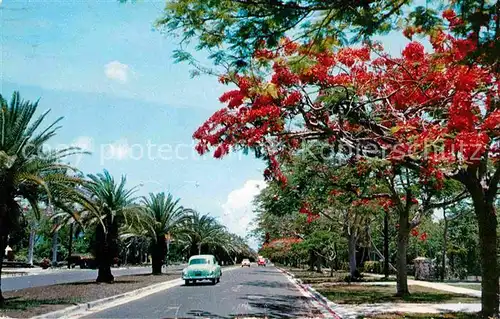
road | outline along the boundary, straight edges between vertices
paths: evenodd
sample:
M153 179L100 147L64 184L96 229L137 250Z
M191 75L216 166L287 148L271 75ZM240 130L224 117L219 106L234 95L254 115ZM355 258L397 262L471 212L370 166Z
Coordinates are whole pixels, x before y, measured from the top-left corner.
M242 268L223 273L220 284L214 285L201 283L194 286L179 286L112 308L90 315L85 318L191 318L195 317L225 319L246 316L265 318L311 318L320 316L318 310L314 308L310 302L283 274L273 267L258 267L254 265L250 268Z
M73 282L92 280L97 278L97 270L85 269L75 269L71 270L67 270L51 271L46 274L27 275L16 277L11 277L3 278L1 283L3 291L10 291L33 287L45 286ZM147 273L151 273L151 267L132 267L130 268L124 268L112 269L112 273L116 277L120 276ZM177 270L181 270L184 266L173 266L168 269Z

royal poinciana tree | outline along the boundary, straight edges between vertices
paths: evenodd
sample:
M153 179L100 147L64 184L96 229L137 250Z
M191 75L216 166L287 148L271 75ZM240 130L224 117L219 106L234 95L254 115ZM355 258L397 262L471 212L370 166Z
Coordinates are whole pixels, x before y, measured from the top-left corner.
M251 148L268 160L269 167L265 172L266 177L286 183L286 179L280 169L280 162L307 140L322 140L343 151L356 154L358 158L381 158L393 166L417 173L420 177L420 184L439 189L445 180L459 181L471 197L478 223L482 266L482 309L485 316L498 314L497 220L494 206L500 178L499 151L500 102L499 97L500 76L495 63L481 63L481 55L468 64L463 61L477 51L477 36L472 32L459 39L445 30L434 29L429 37L433 52L426 52L420 42L410 42L403 51L401 57L389 57L377 43L356 48L343 48L336 50L324 45L298 44L285 39L277 50L268 50L263 47L256 51L250 73L221 76L220 82L236 84L237 88L225 93L220 100L228 105L211 116L193 135L198 141L197 150L202 154L213 148L215 157L221 157L233 150ZM450 9L444 12L451 29L460 27L461 20ZM265 73L267 64L272 66L270 77ZM419 30L406 30L407 37Z

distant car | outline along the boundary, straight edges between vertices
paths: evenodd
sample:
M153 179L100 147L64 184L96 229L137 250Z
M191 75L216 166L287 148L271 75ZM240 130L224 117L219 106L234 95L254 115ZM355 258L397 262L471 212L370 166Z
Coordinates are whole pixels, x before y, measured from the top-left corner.
M222 275L221 267L220 266L213 255L197 255L190 257L188 263L188 267L184 268L182 272L182 278L187 286L198 281L206 280L210 280L213 285L219 282Z
M244 266L249 267L251 266L250 260L248 259L243 259L241 265L241 267L246 267Z
M266 260L263 258L259 258L257 262L258 266L264 266L265 268L266 264Z

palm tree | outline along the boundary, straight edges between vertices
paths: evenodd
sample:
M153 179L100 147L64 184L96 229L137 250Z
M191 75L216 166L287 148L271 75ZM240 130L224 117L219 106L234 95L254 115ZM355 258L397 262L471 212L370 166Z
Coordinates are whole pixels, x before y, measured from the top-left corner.
M105 169L103 173L95 175L88 175L89 183L85 185L85 190L88 194L91 201L84 207L85 211L81 218L82 222L86 227L96 227L95 254L98 272L97 282L105 282L110 283L114 281L114 277L111 272L111 267L113 260L117 255L118 245L118 236L120 227L125 224L128 217L137 210L137 206L133 204L134 198L132 197L137 188L126 189L126 177L122 176L118 184Z
M71 177L66 173L73 168L66 165L61 164L60 159L79 152L78 148L68 148L51 151L45 151L41 148L54 136L59 128L58 124L62 118L58 119L43 129L41 125L47 116L49 110L34 119L34 115L37 109L38 102L32 103L28 101L21 100L19 93L14 92L9 104L0 94L0 251L4 250L7 237L18 225L22 211L18 200L24 199L29 203L35 215L40 217L40 211L38 203L43 194L49 204L53 200L52 191L56 190L61 194L66 193L70 198L75 186L82 182L77 178ZM0 290L0 304L3 304L4 300ZM0 257L0 273L2 261Z
M216 219L208 214L202 215L198 212L192 211L186 225L186 229L181 240L185 243L191 254L201 254L204 248L206 248L208 253L212 249L218 247L223 247L226 243L224 239L226 230Z
M151 243L152 269L153 274L161 274L162 267L167 250L166 235L171 235L175 236L181 233L188 219L188 210L179 205L179 199L175 200L171 194L167 196L163 193L156 194L150 193L148 197L143 197L141 201L141 209L138 215L138 223L131 225L123 236L136 236L148 238Z

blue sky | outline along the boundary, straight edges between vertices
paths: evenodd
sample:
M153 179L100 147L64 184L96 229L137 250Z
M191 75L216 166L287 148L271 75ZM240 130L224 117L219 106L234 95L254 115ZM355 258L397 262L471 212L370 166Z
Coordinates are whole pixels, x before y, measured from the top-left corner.
M152 25L163 9L164 1L137 1L133 3L121 4L116 1L28 1L0 0L0 94L10 96L14 90L19 90L23 98L33 100L40 98L40 111L51 109L51 120L64 115L63 128L50 146L77 145L92 151L92 155L73 160L85 173L95 173L107 168L115 177L125 173L131 186L142 184L140 194L169 190L176 196L181 198L184 205L218 216L231 230L243 235L252 217L250 200L264 184L262 180L263 163L250 156L234 155L222 160L197 156L192 149L192 132L220 106L218 98L225 89L214 78L206 76L190 79L188 65L173 63L172 50L176 48L174 41L154 30ZM390 52L398 53L405 42L401 36L383 38ZM159 145L163 145L163 153L159 154ZM148 146L152 156L147 156ZM179 156L174 157L176 148Z

